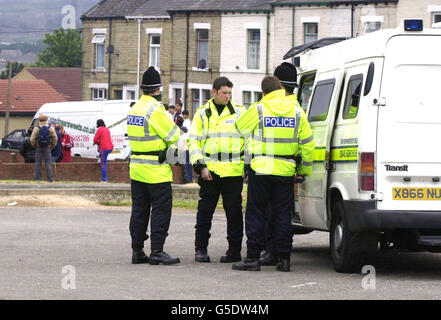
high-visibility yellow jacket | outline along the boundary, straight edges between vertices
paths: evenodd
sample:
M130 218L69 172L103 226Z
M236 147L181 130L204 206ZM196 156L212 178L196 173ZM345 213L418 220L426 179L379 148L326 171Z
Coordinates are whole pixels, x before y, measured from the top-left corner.
M260 102L253 105L236 121L236 127L240 134L248 136L251 135L247 144L247 153L252 155L251 167L256 173L283 176L292 176L296 173L300 175L311 175L312 169L315 143L310 126L307 120L305 113L298 103L296 99L285 96L285 90L281 89L272 92L264 96ZM302 160L297 169L295 159L300 153Z
M191 164L201 163L206 165L208 169L221 177L225 177L242 176L244 164L243 161L243 138L237 132L235 128L234 123L244 109L230 101L219 116L219 114L211 98L207 103L196 111L193 121L188 141Z
M159 151L164 151L178 140L180 135L180 130L168 116L163 105L154 98L144 94L137 103L132 106L127 118L127 127L128 137L132 152L130 159L130 178L142 182L153 184L172 181L172 173L170 164L159 161Z

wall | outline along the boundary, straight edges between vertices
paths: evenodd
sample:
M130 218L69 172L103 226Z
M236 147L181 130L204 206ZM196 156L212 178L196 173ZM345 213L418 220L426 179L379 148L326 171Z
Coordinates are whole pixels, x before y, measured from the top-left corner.
M246 13L242 14L226 14L222 15L221 58L220 74L230 79L233 83L233 101L239 104L243 104L243 98L242 91L249 91L253 87L260 89L261 81L266 74L267 17L266 14L249 14ZM260 29L260 69L256 70L249 70L247 58L248 52L248 29ZM273 69L268 71L272 73Z
M27 129L31 125L33 118L33 116L10 116L9 120L8 129L9 133L16 129ZM0 118L0 138L4 138L5 121L5 117L3 114Z
M401 19L407 18L420 19L424 19L424 28L430 28L433 22L432 19L432 12L441 13L441 0L417 0L419 1L411 0L400 0L398 4L397 13L397 19L396 24L399 25Z
M211 86L214 80L220 76L220 57L221 35L221 21L220 14L202 13L192 13L189 18L189 37L188 80L188 84L205 84ZM171 74L170 83L185 83L186 50L187 42L187 18L185 14L178 13L173 15L172 20L172 41L173 45L171 65ZM194 27L194 23L210 23L208 50L208 71L193 71L193 68L197 66L197 33ZM187 94L187 101L185 101L185 108L193 115L194 111L192 107L192 91L188 87Z
M55 180L59 181L98 182L101 181L101 169L97 159L89 159L73 157L73 163L57 163L52 165ZM34 163L24 163L23 157L17 152L6 149L0 149L0 180L34 180ZM130 182L128 163L121 161L108 161L108 178L109 182L128 183ZM173 183L180 184L184 183L182 167L172 165L173 179ZM46 172L43 164L42 169L42 179L44 180L46 176Z
M138 41L138 24L137 20L124 20L112 20L112 44L115 49L112 59L111 79L112 87L111 98L115 100L114 93L115 90L122 90L124 85L137 85ZM167 19L158 19L156 20L142 20L140 31L140 72L139 81L142 82L142 76L145 70L149 67L150 41L150 36L146 32L146 28L162 28L160 50L160 65L161 79L163 86L163 103L169 103L168 98L168 87L170 75L170 62L172 49L171 38L171 22ZM108 83L108 54L105 54L104 71L99 71L94 69L95 57L95 49L93 44L91 43L94 36L93 31L94 28L106 28L106 41L105 46L108 47L110 34L109 21L95 20L85 20L83 23L83 53L82 76L82 100L92 100L91 91L89 87L89 83Z

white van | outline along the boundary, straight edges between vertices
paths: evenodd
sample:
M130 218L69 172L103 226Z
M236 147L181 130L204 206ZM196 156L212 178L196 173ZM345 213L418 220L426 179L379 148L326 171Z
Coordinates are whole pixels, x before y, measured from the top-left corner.
M393 248L420 251L441 252L441 140L439 136L441 132L441 30L423 30L421 20L405 20L399 29L379 31L301 53L308 45L291 49L283 59L298 55L295 60L299 71L299 87L297 93L300 103L306 111L316 142L316 148L312 176L299 186L298 194L299 200L298 207L293 219L294 229L299 233L315 230L329 231L331 255L335 269L339 272L360 272L363 264L379 249Z
M98 158L97 146L93 144L93 140L96 129L96 123L98 119L103 119L107 127L111 133L114 149L107 159L111 160L120 159L125 160L129 155L130 151L130 147L127 135L127 115L130 110L130 105L136 101L122 100L106 100L102 101L91 101L71 102L49 103L42 105L35 115L32 126L37 126L39 115L44 114L48 116L49 120L53 120L58 124L62 124L65 130L72 138L74 145L72 149L72 155L89 158Z

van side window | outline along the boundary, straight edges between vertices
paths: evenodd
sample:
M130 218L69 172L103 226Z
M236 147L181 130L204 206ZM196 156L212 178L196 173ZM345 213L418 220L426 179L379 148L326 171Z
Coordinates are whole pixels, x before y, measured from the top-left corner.
M311 103L310 111L308 117L308 121L324 121L327 117L332 95L334 89L335 83L335 79L330 79L328 80L319 81L316 86Z
M315 78L315 73L313 74L304 75L301 80L300 83L298 91L298 100L302 108L306 111L312 94L312 91Z
M361 91L363 80L363 74L352 75L348 82L348 86L347 88L345 102L343 112L343 119L352 119L356 118L358 111L360 100Z

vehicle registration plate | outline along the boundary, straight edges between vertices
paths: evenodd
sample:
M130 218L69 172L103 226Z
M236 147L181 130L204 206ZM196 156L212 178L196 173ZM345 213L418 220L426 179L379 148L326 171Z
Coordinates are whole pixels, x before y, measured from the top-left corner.
M441 200L441 188L399 188L393 187L392 192L393 200Z
M110 153L113 154L120 154L121 152L121 150L114 150Z

